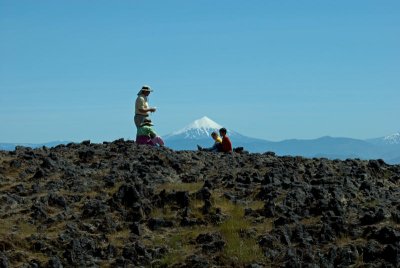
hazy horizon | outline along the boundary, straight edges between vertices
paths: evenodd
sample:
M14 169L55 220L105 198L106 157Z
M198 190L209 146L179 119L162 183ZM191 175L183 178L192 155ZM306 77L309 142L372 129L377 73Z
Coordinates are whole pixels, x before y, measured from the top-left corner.
M111 141L122 138L129 140L134 140L135 138L136 137L131 137L127 138L121 137L110 140L94 140L89 137L79 140L52 140L33 142L27 141L29 142L15 142L1 141L0 139L0 143L21 144L42 144L56 142L81 142L85 140L91 140L91 141L96 143L100 143L104 141ZM320 136L316 137L304 138L301 139L296 137L280 140L269 140L267 141L277 142L287 140L292 140L296 139L301 140L312 140L321 138L325 137L340 138L346 138L362 140L367 140L379 138L382 138L386 136L398 133L400 133L400 130L399 132L391 133L382 136L376 137L365 138L365 139L354 137L334 136L328 135ZM172 135L177 131L181 130L192 123L194 122L190 122L186 126L182 126L182 127L174 130L169 133L160 133L162 137L163 136ZM256 137L239 132L234 129L230 129L230 130L237 132L242 135L253 138L261 139L266 140L268 140L264 138ZM200 118L195 119L199 121ZM211 117L210 119L214 121ZM215 122L218 123L220 122Z

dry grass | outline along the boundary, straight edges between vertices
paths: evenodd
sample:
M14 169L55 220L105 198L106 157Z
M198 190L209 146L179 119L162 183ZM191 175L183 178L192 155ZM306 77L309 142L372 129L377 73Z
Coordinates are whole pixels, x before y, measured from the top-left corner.
M346 235L343 235L335 240L335 244L339 247L343 247L349 245L358 245L362 244L363 245L367 243L367 240L363 239L364 238L353 239L350 237Z
M299 222L302 224L306 226L315 225L321 223L321 218L323 217L319 216L315 216L317 217L305 218L304 218Z
M226 243L224 250L224 254L228 257L236 257L238 263L243 264L263 259L263 253L256 240L251 237L241 237L240 233L246 231L255 226L247 219L244 216L244 211L245 207L243 205L235 204L223 198L215 199L216 206L220 207L223 213L229 215L228 219L217 227L217 229L222 235ZM260 204L254 203L255 207Z
M130 230L128 229L123 229L123 230L107 235L107 238L111 245L115 246L116 247L123 247L127 242L130 236Z
M158 238L155 242L159 245L167 246L169 252L161 259L160 264L161 266L165 265L167 267L174 264L181 263L190 255L194 254L197 251L195 243L191 243L197 236L205 231L205 229L201 227L194 227L190 228L179 228L174 232L169 234L162 239Z
M193 193L199 191L202 187L204 183L204 182L185 183L179 182L171 182L169 183L165 183L160 185L156 188L156 192L161 192L162 190L171 191L188 191L189 193Z
M174 230L161 230L149 233L148 237L144 243L148 245L159 246L167 246L169 251L160 262L159 265L171 266L175 264L183 262L189 255L194 254L199 250L197 245L193 242L199 234L204 233L216 232L221 234L226 244L222 253L225 257L230 258L234 257L237 263L244 264L254 261L259 261L263 259L263 254L255 238L249 237L241 237L241 233L252 228L259 230L270 230L273 224L264 223L256 225L252 224L249 220L244 217L244 211L245 207L259 208L260 202L251 203L247 206L243 205L235 204L224 198L213 194L212 201L214 206L221 209L222 213L230 217L220 225L212 226L179 227ZM156 210L153 214L161 217L171 217L175 213L173 208L167 207L165 208ZM202 201L191 200L191 207L192 213L200 217L204 217L201 214Z

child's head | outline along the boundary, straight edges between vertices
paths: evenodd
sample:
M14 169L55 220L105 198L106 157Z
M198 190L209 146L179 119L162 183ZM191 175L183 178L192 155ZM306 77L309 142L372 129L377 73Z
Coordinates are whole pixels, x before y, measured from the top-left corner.
M214 131L211 133L211 137L215 140L218 138L218 134Z
M226 128L221 128L219 131L220 134L223 138L227 133L227 132Z

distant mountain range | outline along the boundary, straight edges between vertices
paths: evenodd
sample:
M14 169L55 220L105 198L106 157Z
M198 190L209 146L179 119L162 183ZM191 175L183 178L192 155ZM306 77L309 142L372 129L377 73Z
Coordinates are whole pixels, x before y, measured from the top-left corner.
M36 143L0 143L0 150L4 150L9 151L14 150L16 146L20 146L33 148L37 148L45 146L46 147L53 147L62 144L67 144L71 142L67 141L51 141L53 142L34 144Z
M324 157L332 159L345 159L349 158L372 159L384 159L387 163L396 164L400 163L400 132L386 137L366 140L362 140L349 138L322 137L317 139L305 140L292 139L276 142L248 137L237 132L228 129L228 135L232 142L234 147L242 147L251 152L260 152L272 151L280 155L289 155L309 157ZM178 150L194 150L198 144L204 147L211 146L213 142L209 135L213 131L218 131L222 126L206 116L193 122L180 130L164 136L164 139L168 147Z
M315 139L305 140L293 139L276 142L248 137L228 128L228 135L232 142L234 147L243 147L248 151L258 153L272 151L279 155L286 155L310 157L323 157L331 159L345 159L349 158L372 159L382 159L391 164L400 164L400 133L396 133L388 136L379 138L364 140L348 138L340 138L327 136ZM205 116L191 123L182 129L167 135L163 136L167 146L176 150L197 150L197 144L206 147L211 147L213 142L210 136L212 131L217 131L223 126ZM34 148L45 146L52 147L61 144L66 144L70 142L62 141L55 141L48 143L38 144L18 143L20 144L6 143L0 143L0 150L14 150L15 146L24 146Z

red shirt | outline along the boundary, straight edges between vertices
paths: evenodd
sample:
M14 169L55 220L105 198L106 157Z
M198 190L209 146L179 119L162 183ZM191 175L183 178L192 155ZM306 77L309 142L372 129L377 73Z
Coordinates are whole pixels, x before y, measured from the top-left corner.
M230 139L226 136L225 135L222 139L222 152L232 152L232 145Z

